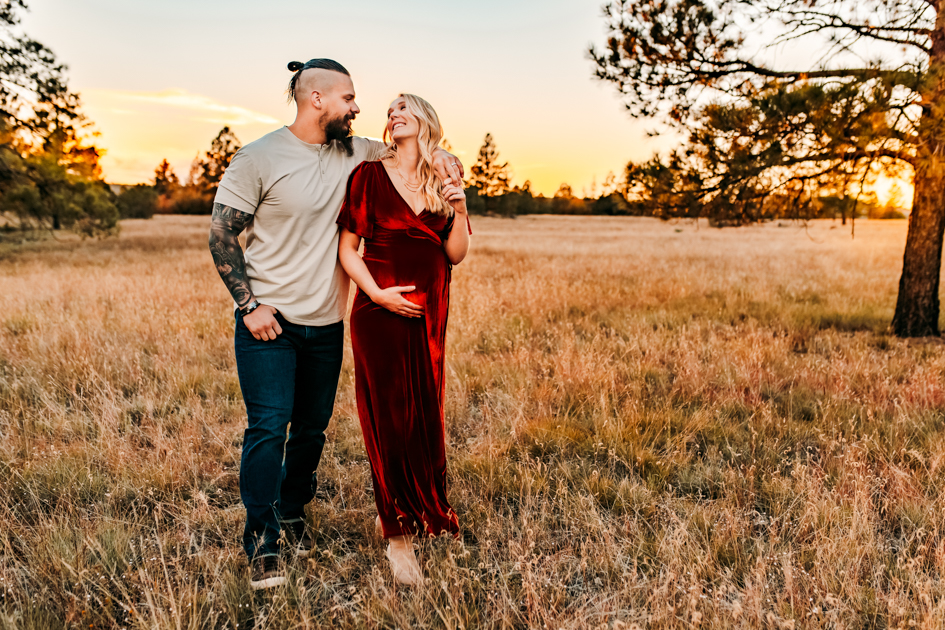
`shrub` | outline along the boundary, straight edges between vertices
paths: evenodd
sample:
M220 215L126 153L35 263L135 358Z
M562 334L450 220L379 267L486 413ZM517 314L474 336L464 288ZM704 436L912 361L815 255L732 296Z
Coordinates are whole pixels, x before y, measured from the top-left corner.
M137 218L141 218L146 219L151 218L157 209L158 195L153 186L140 184L126 189L117 197L117 205L122 219Z

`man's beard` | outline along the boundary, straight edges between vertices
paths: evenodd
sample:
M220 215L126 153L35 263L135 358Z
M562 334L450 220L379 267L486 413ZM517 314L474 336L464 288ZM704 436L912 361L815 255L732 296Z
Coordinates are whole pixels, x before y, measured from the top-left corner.
M346 114L328 122L325 127L326 139L328 143L337 140L345 150L348 156L352 156L354 151L353 148L352 130L348 123L351 119Z

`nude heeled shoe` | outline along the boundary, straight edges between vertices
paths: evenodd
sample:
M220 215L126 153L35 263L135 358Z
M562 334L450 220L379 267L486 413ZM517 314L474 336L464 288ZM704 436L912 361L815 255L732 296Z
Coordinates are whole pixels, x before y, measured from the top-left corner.
M384 538L383 528L381 522L379 514L375 520L374 532L377 538L382 539Z
M423 576L413 550L412 543L403 540L403 537L397 537L401 540L395 547L394 543L389 544L385 553L391 564L391 568L394 578L398 583L410 586L415 586L423 583Z

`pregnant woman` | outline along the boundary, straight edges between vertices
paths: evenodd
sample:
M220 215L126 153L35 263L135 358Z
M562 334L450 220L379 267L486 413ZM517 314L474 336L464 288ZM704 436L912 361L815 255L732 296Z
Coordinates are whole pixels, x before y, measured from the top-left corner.
M415 95L402 94L390 105L385 135L392 143L381 161L361 163L352 173L338 223L342 227L338 254L342 266L359 287L351 315L351 333L354 356L357 404L365 445L371 465L379 528L389 543L387 554L396 581L415 585L423 580L411 540L418 535L458 534L458 519L447 498L444 414L444 351L451 267L466 258L470 238L465 195L459 173L441 183L434 174L431 156L443 136L439 120L430 104ZM363 238L363 258L357 253Z

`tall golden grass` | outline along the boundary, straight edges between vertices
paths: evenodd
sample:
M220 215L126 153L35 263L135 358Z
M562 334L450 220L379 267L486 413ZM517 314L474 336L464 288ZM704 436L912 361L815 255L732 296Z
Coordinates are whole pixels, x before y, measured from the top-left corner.
M449 331L447 416L452 499L464 529L463 539L424 541L420 554L428 581L415 591L394 587L381 547L371 536L374 506L355 408L350 355L346 361L311 518L319 543L313 559L291 562L288 587L252 594L239 541L243 519L237 476L244 416L233 360L231 304L206 251L208 218L161 217L124 223L120 239L5 246L0 258L0 628L875 628L945 628L944 351L938 343L902 341L887 335L905 233L904 222L859 222L855 239L830 223L717 230L638 219L576 218L475 219L474 253L455 271Z

